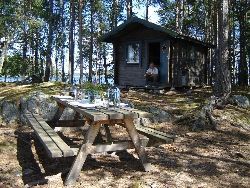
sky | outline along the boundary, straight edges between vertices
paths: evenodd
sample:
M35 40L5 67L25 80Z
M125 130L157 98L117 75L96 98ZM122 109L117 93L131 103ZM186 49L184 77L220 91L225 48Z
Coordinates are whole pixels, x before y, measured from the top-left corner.
M149 9L149 21L155 23L155 24L159 24L159 14L158 16L157 11L159 8L158 6L152 7L154 6L150 6ZM134 11L136 14L137 12L136 16L141 18L145 18L145 7L140 7L140 9L136 8Z

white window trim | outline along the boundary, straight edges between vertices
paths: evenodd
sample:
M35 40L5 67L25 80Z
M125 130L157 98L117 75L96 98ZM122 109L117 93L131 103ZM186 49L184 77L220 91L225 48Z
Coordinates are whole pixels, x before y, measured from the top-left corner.
M126 44L126 64L132 64L139 65L141 60L141 56L140 58L141 54L141 43L138 41L134 41L136 42L131 42ZM128 61L128 46L133 44L138 44L139 46L139 58L138 62L134 61Z

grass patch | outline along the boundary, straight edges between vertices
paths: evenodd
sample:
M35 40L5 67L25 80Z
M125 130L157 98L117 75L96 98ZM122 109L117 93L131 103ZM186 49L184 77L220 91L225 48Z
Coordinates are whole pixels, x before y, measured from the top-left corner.
M249 125L250 127L250 113L249 109L245 109L239 108L235 106L230 105L229 107L228 105L228 107L224 109L222 116L224 116L229 120L230 120L235 123L238 124L242 124Z
M2 100L6 100L15 102L24 96L28 96L31 92L40 91L46 94L50 95L54 95L59 93L69 85L58 82L44 82L46 83L27 85L23 85L19 86L14 84L6 84L5 87L2 88L0 92L0 101Z

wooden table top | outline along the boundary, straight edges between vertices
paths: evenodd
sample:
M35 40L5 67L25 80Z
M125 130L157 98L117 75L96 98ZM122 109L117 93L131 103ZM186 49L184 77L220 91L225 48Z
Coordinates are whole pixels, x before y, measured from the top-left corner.
M84 107L83 103L79 101L74 100L72 97L68 96L52 96L52 100L53 99L58 103L66 107L68 107L83 115L87 118L91 119L93 121L98 121L117 120L121 120L127 118L135 119L138 118L147 118L152 117L152 114L134 108L126 107L111 107L107 108L99 106L95 107Z

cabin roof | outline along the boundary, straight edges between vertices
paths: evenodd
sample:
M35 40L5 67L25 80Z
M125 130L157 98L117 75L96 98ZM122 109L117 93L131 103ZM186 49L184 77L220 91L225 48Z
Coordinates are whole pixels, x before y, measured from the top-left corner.
M116 40L122 33L130 28L133 29L133 26L143 26L150 29L161 32L167 35L172 38L177 39L183 40L200 45L208 47L213 47L213 45L208 43L206 43L195 38L181 34L169 29L165 28L161 26L140 18L136 17L132 17L111 31L103 35L102 40L104 42L108 42L110 43Z

